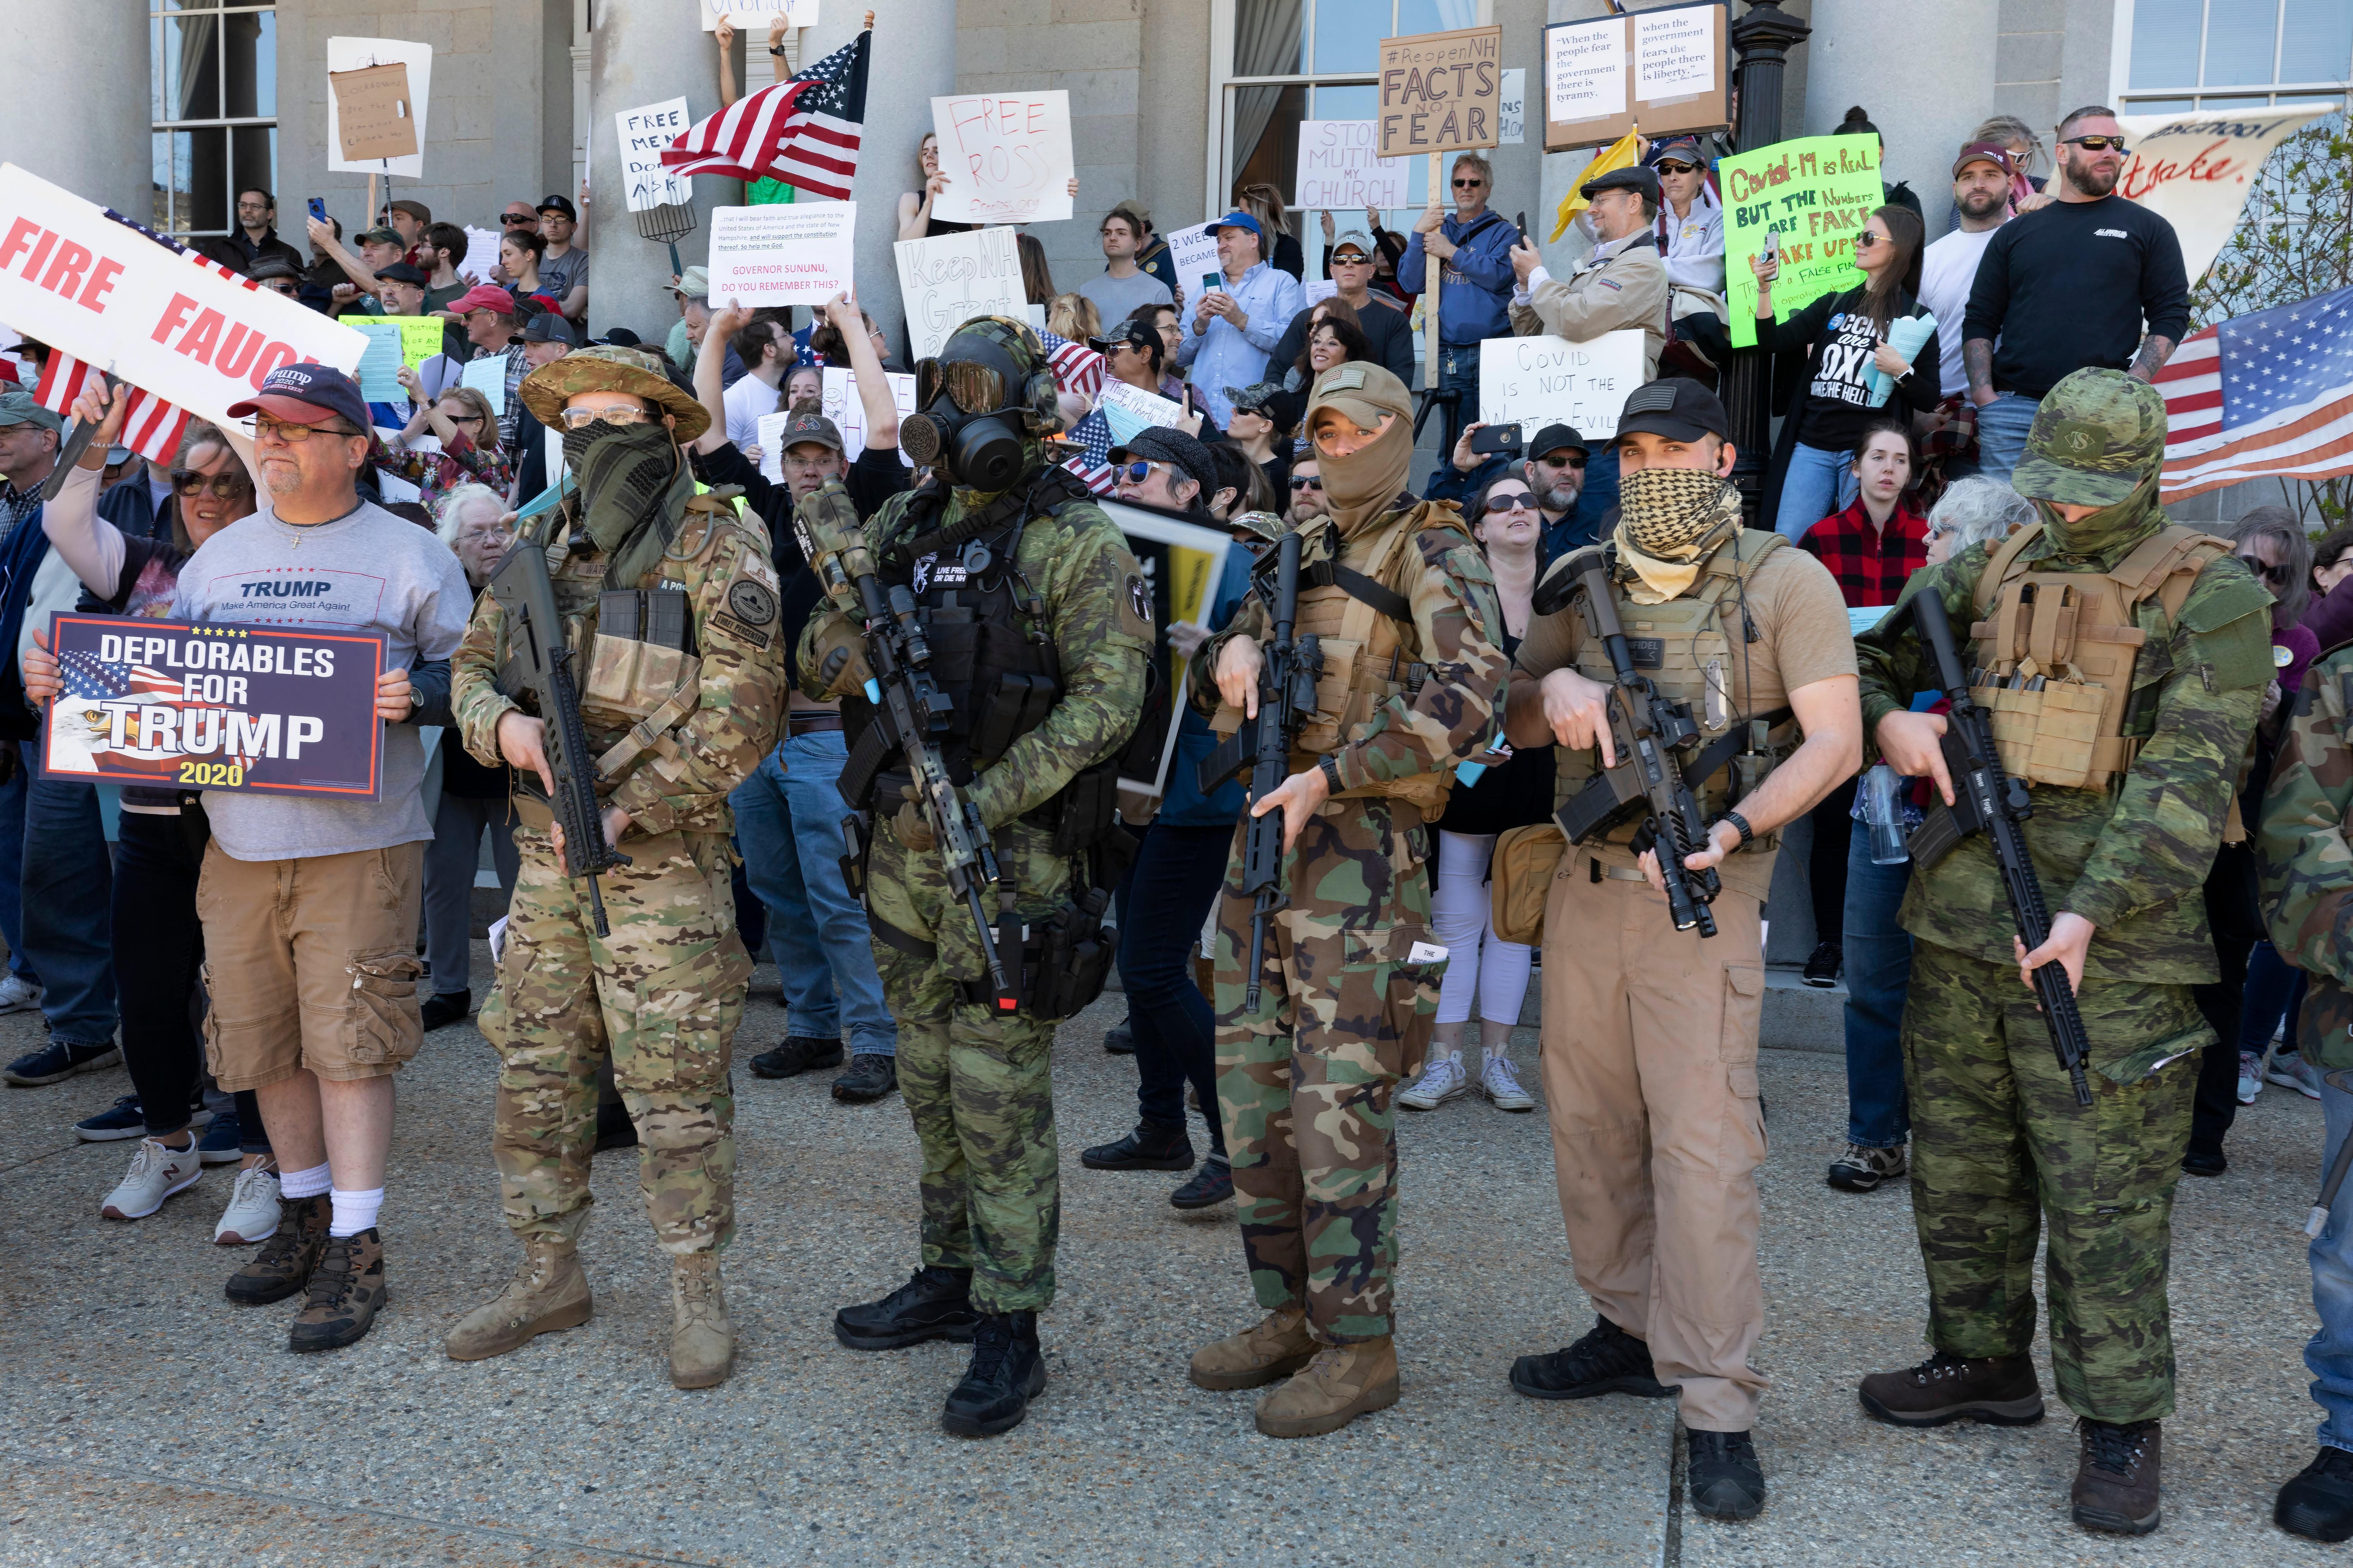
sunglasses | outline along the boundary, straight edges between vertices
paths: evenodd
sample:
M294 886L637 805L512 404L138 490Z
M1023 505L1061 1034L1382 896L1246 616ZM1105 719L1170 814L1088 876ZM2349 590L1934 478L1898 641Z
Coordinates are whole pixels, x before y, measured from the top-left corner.
M2073 144L2095 153L2113 149L2122 154L2128 151L2123 136L2089 135L2065 139L2063 144Z
M2253 573L2274 585L2284 585L2291 576L2290 569L2286 564L2269 565L2252 556L2242 554L2235 557Z
M1567 456L1546 456L1536 459L1539 463L1548 467L1582 470L1587 467L1588 458L1582 454L1571 454Z
M1156 466L1149 460L1132 460L1114 470L1114 479L1124 479L1131 484L1142 484L1149 476Z
M174 489L180 496L194 498L207 491L218 499L228 500L248 492L251 483L244 472L233 470L209 476L192 470L174 469L171 476Z
M1890 237L1873 234L1867 231L1857 236L1853 241L1853 248L1859 252L1883 243L1892 243Z
M1324 487L1319 476L1294 476L1289 481L1290 489L1294 491L1311 489L1321 492Z
M536 215L527 214L504 214L501 220L504 226L534 226L540 221Z
M1452 187L1458 189L1477 188L1486 184L1482 179L1473 178L1456 178L1451 181Z
M482 416L471 415L444 416L453 425L482 424Z
M1528 491L1493 495L1487 500L1484 510L1489 516L1513 511L1524 511L1534 510L1534 497Z
M358 431L333 426L280 423L266 416L257 416L254 428L256 443L275 440L289 444L306 443L315 433L332 437L347 437L361 435Z
M1692 173L1696 165L1671 161L1662 161L1654 166L1657 173L1662 176Z

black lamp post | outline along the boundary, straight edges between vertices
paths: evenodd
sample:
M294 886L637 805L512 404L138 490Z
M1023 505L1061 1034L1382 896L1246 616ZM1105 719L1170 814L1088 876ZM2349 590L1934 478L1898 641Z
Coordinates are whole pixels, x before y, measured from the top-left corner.
M1779 0L1751 0L1748 11L1731 24L1728 35L1738 58L1736 150L1744 153L1782 140L1784 68L1788 51L1810 36L1809 24L1782 11ZM1771 356L1760 349L1735 352L1726 369L1725 399L1737 453L1732 478L1740 491L1750 527L1771 527L1760 511L1770 443Z

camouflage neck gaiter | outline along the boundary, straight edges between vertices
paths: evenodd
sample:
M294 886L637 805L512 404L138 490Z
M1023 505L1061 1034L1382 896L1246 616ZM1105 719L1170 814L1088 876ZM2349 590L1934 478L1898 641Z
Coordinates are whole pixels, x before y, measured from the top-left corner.
M1715 473L1697 469L1645 468L1622 476L1619 522L1613 536L1620 563L1633 572L1637 580L1629 585L1629 594L1637 604L1662 604L1690 589L1708 552L1740 526L1741 507L1737 489Z
M2099 558L2106 563L2157 531L2166 521L2157 501L2160 473L2152 471L2124 500L2071 522L2064 519L2051 501L2038 500L2033 502L2045 526L2045 536L2056 554Z

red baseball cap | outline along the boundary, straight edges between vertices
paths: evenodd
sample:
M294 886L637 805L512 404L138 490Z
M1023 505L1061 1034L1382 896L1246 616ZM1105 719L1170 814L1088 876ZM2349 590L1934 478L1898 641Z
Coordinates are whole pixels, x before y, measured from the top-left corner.
M1952 175L1957 178L1964 167L1973 162L1984 161L1996 165L2006 177L2014 179L2019 173L2010 154L2002 145L1986 142L1978 142L1967 145L1961 152L1953 166Z
M476 285L448 307L462 317L479 310L486 310L512 318L518 312L514 298L509 291L495 285L486 283Z

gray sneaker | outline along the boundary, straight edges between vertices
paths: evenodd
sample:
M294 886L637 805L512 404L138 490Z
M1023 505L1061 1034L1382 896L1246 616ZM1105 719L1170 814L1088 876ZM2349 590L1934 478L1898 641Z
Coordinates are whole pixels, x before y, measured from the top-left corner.
M1419 1110L1432 1110L1448 1100L1463 1095L1470 1088L1469 1077L1460 1057L1437 1057L1430 1059L1419 1079L1397 1096L1398 1105Z
M1855 1193L1870 1193L1882 1184L1905 1175L1909 1167L1905 1145L1883 1148L1850 1143L1841 1156L1829 1166L1826 1181L1834 1188Z

